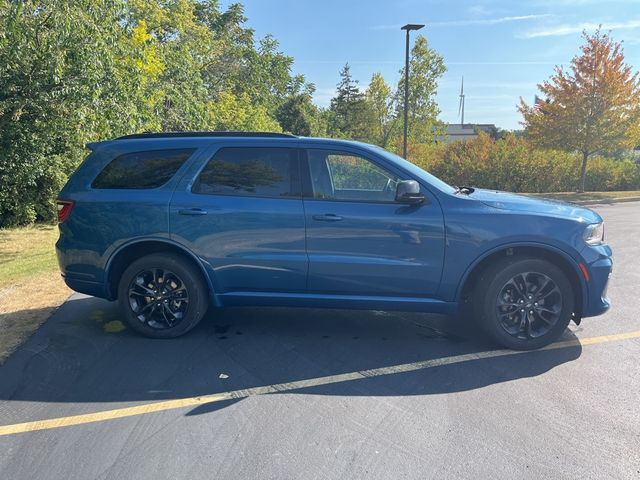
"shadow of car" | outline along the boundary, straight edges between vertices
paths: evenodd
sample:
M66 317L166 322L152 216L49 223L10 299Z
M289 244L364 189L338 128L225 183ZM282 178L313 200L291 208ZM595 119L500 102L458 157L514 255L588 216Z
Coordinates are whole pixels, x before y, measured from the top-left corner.
M193 397L373 369L460 355L475 354L492 350L491 343L469 333L469 328L446 317L413 313L275 308L230 308L216 311L215 316L210 315L190 335L168 341L148 339L122 328L116 304L75 294L0 369L0 400L73 404L147 402ZM581 345L527 352L513 352L402 373L387 374L287 391L314 395L381 396L429 395L480 389L493 384L537 376L581 356ZM197 406L188 415L195 415L221 409L238 399ZM562 340L576 339L568 330Z

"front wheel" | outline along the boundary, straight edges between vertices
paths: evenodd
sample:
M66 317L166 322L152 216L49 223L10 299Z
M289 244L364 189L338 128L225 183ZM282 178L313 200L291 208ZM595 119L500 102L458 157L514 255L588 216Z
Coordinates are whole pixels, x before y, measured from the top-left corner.
M207 288L198 269L180 256L168 253L147 255L133 262L124 272L120 280L118 291L118 299L127 324L134 330L146 336L154 338L173 338L184 334L196 326L207 310L208 302Z
M568 326L574 309L574 294L572 285L563 271L548 261L539 258L505 258L486 270L479 279L474 297L474 310L488 334L500 344L508 348L520 350L528 350L540 348L556 340Z

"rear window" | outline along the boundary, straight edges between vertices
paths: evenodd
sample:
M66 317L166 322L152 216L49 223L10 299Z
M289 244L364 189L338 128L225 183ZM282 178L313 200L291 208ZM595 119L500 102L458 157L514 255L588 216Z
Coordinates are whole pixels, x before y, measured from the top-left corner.
M160 187L169 181L185 161L191 156L195 149L169 149L161 150L134 152L121 155L113 159L102 171L92 183L92 188L101 189L148 189Z
M300 196L300 182L298 172L297 154L295 150L284 148L236 147L238 148L223 148L218 151L205 167L194 184L192 192L202 194L273 197L285 197Z

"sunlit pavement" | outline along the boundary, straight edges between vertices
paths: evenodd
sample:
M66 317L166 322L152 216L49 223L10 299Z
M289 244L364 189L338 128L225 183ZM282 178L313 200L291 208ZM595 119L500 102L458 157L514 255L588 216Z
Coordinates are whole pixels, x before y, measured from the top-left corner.
M615 307L606 315L584 320L580 327L572 326L554 348L530 353L500 352L478 334L446 318L419 314L297 309L228 309L211 315L189 336L169 341L147 340L123 329L115 304L76 294L45 325L0 368L0 478L12 479L309 478L599 478L640 478L640 321L638 311L640 284L640 202L595 207L605 219L607 239L614 249L614 267L609 292Z

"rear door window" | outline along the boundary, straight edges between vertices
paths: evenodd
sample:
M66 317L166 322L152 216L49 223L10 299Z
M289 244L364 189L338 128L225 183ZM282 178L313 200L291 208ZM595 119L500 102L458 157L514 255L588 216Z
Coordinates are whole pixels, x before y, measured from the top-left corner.
M236 147L219 149L202 171L192 187L192 192L200 194L269 197L301 197L300 181L298 171L298 155L297 150L288 148Z
M173 177L176 172L193 153L197 149L168 149L164 150L143 151L127 153L114 158L102 171L92 183L92 188L99 189L150 189L159 187L165 184Z

